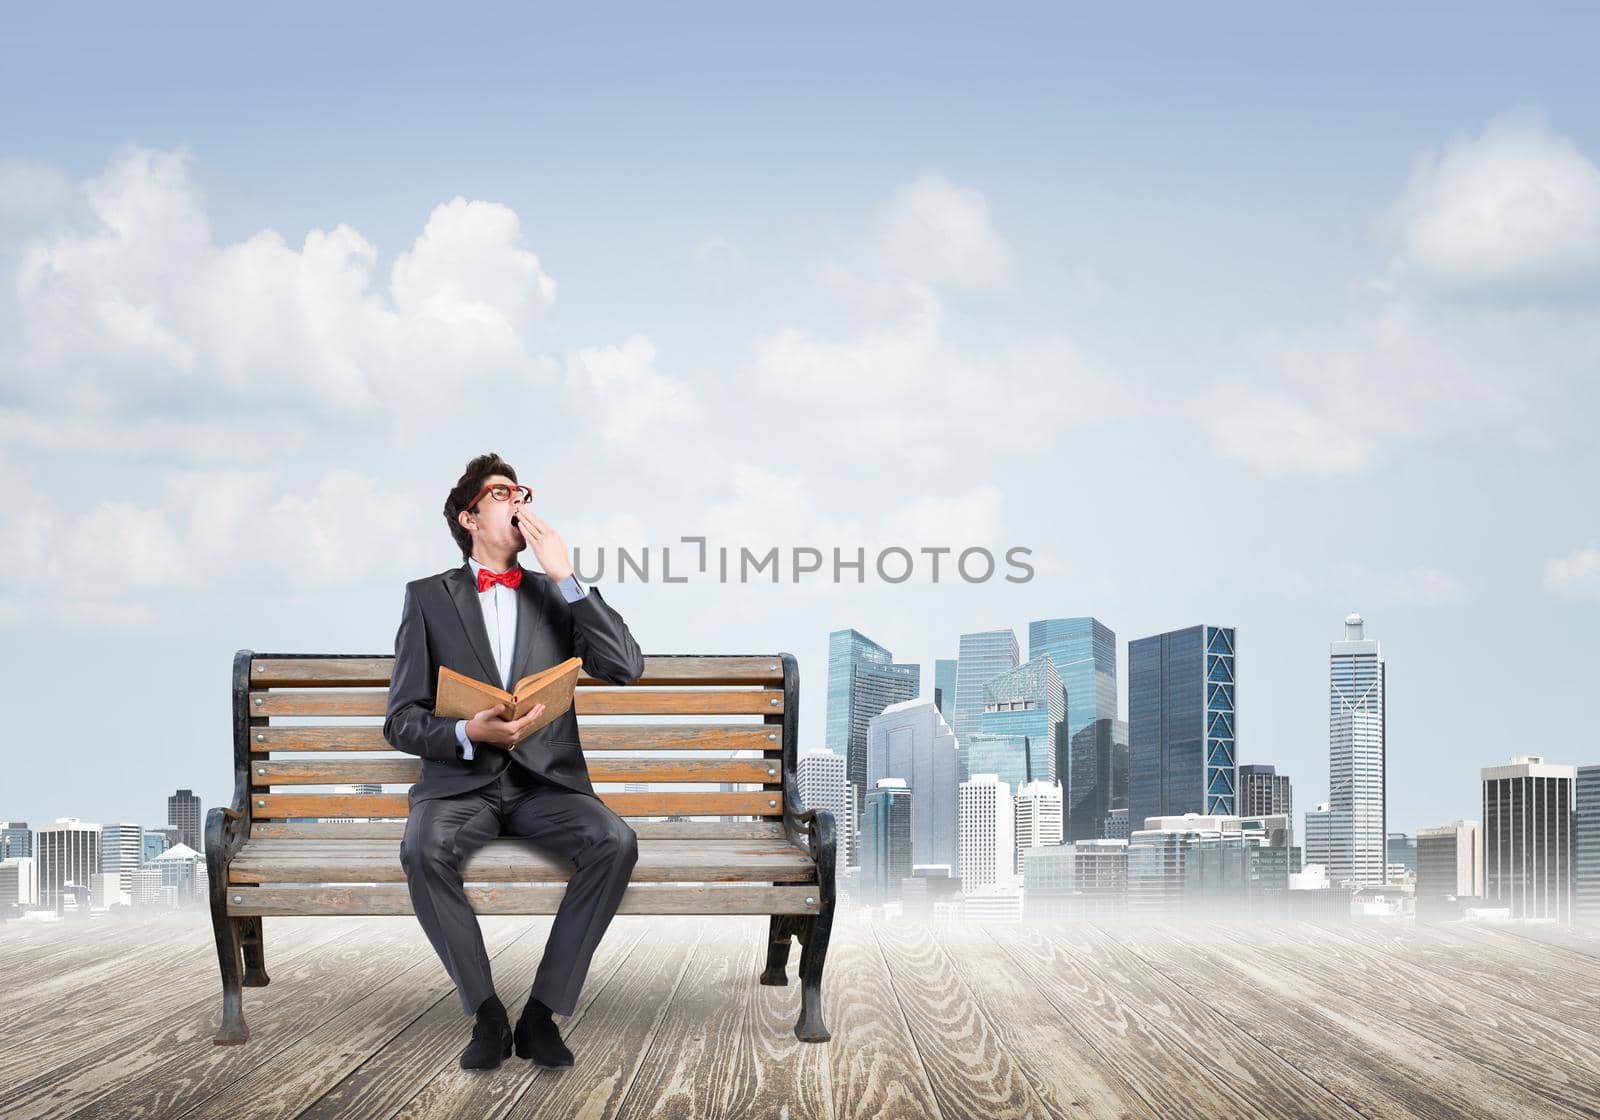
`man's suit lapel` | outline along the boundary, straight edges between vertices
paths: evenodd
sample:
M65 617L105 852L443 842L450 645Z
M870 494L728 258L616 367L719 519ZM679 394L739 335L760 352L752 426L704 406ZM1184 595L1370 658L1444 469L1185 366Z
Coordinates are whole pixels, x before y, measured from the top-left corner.
M487 632L470 564L464 562L461 567L445 577L445 582L466 633L470 645L480 664L482 672L480 679L503 688ZM519 609L519 636L521 611Z
M522 581L518 591L518 609L511 678L512 686L528 673L537 630L545 624L543 599L541 593L540 581L545 581L547 577L524 568Z

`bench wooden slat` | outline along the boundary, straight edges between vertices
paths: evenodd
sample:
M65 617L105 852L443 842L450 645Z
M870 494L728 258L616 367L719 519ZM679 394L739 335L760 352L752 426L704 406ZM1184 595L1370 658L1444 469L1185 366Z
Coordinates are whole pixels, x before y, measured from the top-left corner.
M754 724L597 724L580 722L580 736L585 752L613 750L640 751L661 750L665 751L700 750L714 751L749 750L781 751L780 732L770 726ZM381 726L375 725L263 726L250 729L252 752L315 752L319 753L384 751L400 754L384 740Z
M387 687L391 679L393 658L389 656L321 658L281 658L257 656L251 663L251 680L256 687ZM782 658L776 655L703 656L699 655L646 655L644 674L634 685L682 683L718 685L782 683ZM579 683L605 683L580 672Z
M678 815L707 816L781 816L782 800L778 792L743 791L693 792L674 791L631 793L598 792L601 800L618 815L655 816ZM400 818L409 816L408 795L404 793L384 794L288 794L254 793L251 798L254 816L275 818L368 817Z
M631 781L689 783L700 782L773 783L782 780L779 759L729 759L612 758L585 761L592 782L626 782ZM421 761L404 757L367 759L256 761L250 766L253 785L413 784L420 779Z
M640 842L639 856L629 881L691 883L711 881L744 882L802 881L815 878L815 865L808 852L792 845L762 842L657 840ZM357 845L328 846L318 841L248 841L230 863L230 883L322 882L327 883L404 882L405 876L397 842L385 840ZM499 838L472 853L462 866L464 881L501 882L568 881L573 871L569 861L556 859L515 838Z
M574 692L574 708L578 715L764 715L783 713L783 691L776 689L742 689L676 688L652 690L635 686L579 689ZM249 709L251 717L294 716L378 716L385 715L388 689L331 690L297 691L254 690L250 692Z
M716 820L708 821L686 820L632 820L630 825L640 839L763 839L784 837L782 823L774 820ZM299 822L267 820L252 823L250 840L263 839L314 840L338 838L365 839L392 839L397 845L407 826L404 821Z
M692 915L737 914L759 915L820 913L821 897L817 886L780 886L635 884L625 890L617 912L621 914L669 914ZM373 886L233 886L226 891L227 913L233 916L312 915L400 915L414 913L406 884L382 884ZM520 885L466 885L466 894L477 914L540 915L555 913L565 892L566 883Z

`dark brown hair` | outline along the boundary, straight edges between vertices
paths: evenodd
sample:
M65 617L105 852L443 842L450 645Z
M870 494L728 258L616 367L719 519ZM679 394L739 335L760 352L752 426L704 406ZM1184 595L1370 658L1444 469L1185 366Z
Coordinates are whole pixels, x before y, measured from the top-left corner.
M488 478L498 474L518 482L514 468L496 453L491 452L473 458L467 465L462 475L450 492L444 504L443 513L464 560L472 554L472 540L470 532L458 522L458 515L479 492Z

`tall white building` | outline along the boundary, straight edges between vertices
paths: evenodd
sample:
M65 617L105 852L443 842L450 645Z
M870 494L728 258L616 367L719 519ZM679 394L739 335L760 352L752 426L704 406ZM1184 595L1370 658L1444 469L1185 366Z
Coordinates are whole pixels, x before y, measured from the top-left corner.
M118 877L118 891L131 899L134 881L134 874L144 863L144 828L140 825L131 823L105 824L101 832L100 872L105 873L115 873Z
M1016 850L1013 871L1020 877L1023 871L1026 849L1058 845L1063 841L1063 796L1061 783L1041 780L1023 784L1018 790L1014 805L1014 826Z
M1330 797L1328 873L1331 884L1382 885L1387 879L1385 667L1378 640L1365 638L1362 616L1352 613L1344 621L1344 640L1330 643Z
M1570 925L1573 917L1573 790L1577 767L1551 763L1536 755L1519 755L1505 765L1482 768L1483 813L1484 897L1487 905L1508 907L1513 918L1553 919Z
M958 787L961 779L961 759L955 734L931 700L913 699L891 704L869 721L867 729L867 768L869 792L883 778L900 778L910 788L912 803L912 863L956 866L959 859Z
M833 814L836 840L835 851L836 869L846 867L856 862L854 847L856 841L853 817L853 798L849 797L846 779L847 761L845 757L825 748L812 748L802 751L797 761L797 797L804 808L826 809Z
M993 774L976 774L959 786L960 810L960 868L963 894L992 887L1013 885L1018 880L1013 870L1014 850L1014 814L1010 786Z
M77 817L61 817L51 824L42 826L36 831L35 864L39 909L56 910L64 884L70 884L89 889L93 876L100 871L101 839L101 824L82 822Z

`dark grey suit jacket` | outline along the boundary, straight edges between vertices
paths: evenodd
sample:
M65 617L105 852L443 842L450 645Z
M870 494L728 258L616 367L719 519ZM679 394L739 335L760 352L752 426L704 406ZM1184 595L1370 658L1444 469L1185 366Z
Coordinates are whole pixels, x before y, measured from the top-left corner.
M433 716L438 669L441 665L501 688L470 564L407 583L395 651L383 736L396 749L422 758L421 778L409 791L409 803L462 793L491 783L514 760L546 781L595 796L584 761L575 710L571 708L508 750L487 744L478 746L471 761L464 760L455 732L456 719ZM629 684L644 673L644 657L620 614L606 603L597 587L589 586L585 596L568 604L553 580L539 572L522 569L511 682L575 656L582 658L584 674L616 684Z

